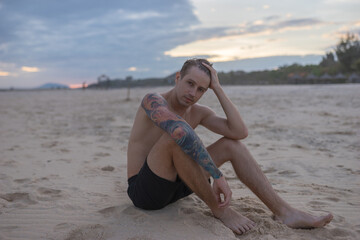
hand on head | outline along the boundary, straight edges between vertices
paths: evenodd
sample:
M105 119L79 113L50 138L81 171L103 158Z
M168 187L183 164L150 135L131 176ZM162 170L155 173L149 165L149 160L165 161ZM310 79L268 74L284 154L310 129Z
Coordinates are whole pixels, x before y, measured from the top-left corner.
M217 88L215 87L220 87L220 83L218 78L217 71L211 66L203 62L201 63L207 68L208 68L211 73L210 86L208 86L212 89Z

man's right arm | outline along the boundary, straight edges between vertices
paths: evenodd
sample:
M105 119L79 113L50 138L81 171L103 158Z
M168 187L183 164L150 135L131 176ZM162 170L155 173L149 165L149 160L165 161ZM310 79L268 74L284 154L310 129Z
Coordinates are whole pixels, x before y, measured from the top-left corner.
M201 166L207 171L208 171L213 178L216 179L220 178L222 175L221 171L217 168L202 142L188 123L178 115L169 110L168 105L166 101L161 95L155 94L147 94L144 98L141 105L150 119L154 122L155 125L159 127L165 131L171 136L184 152L188 155Z

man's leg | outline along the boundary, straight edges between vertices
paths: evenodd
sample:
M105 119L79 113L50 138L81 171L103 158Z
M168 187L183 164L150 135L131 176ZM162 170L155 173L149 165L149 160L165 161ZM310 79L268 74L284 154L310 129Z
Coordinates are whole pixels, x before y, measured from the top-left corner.
M180 177L194 193L198 195L209 207L215 216L221 220L225 225L238 234L244 233L254 227L254 223L250 220L236 212L230 208L220 209L214 193L203 170L195 161L188 157L172 139L165 133L154 146L150 152L147 159L149 167L156 175L171 181L175 181L178 173Z
M254 192L274 214L276 218L290 227L297 228L305 228L322 227L331 221L333 217L331 214L324 216L316 217L293 208L287 203L275 192L270 183L246 147L241 142L225 138L223 138L206 148L219 168L225 161L231 161L231 162L238 177L252 192Z

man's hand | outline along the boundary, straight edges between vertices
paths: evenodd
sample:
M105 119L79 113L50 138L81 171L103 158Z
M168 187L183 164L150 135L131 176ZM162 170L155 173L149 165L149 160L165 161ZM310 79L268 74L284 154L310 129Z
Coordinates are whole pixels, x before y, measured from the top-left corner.
M211 80L209 88L213 89L213 90L221 86L220 85L220 84L216 70L211 66L203 62L202 64L207 68L208 68L211 73Z
M214 180L213 185L213 189L215 193L217 201L218 201L218 207L221 208L225 208L229 206L232 195L232 191L231 191L227 182L224 176L219 177L221 178L215 179ZM221 199L221 195L223 194L224 198L224 200Z

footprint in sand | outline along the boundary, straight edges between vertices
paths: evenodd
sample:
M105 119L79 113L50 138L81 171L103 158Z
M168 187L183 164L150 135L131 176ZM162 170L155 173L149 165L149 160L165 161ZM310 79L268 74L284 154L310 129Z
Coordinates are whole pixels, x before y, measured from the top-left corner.
M71 151L65 148L63 148L58 150L58 151L62 153L67 153Z
M187 215L188 214L192 214L196 212L194 208L188 208L184 207L179 209L179 213L186 214Z
M52 142L49 142L41 144L42 147L47 148L52 148L58 145L59 142L55 141L50 141Z
M255 213L262 214L267 213L264 209L250 206L240 206L242 212Z
M126 239L128 240L153 240L153 239L143 235L141 236L137 236L129 238Z
M99 152L94 154L96 155L94 156L99 157L106 157L111 155L108 153Z
M115 168L111 166L106 166L100 169L103 171L114 171Z
M108 217L117 213L115 212L118 212L118 207L114 206L112 207L104 208L104 209L97 211L106 217Z
M87 225L74 230L69 233L65 239L66 240L73 240L77 239L80 240L84 239L101 240L106 239L109 237L104 226L99 224L94 224L96 225Z
M331 229L331 234L334 238L335 239L344 239L345 237L350 237L348 236L355 237L356 234L353 231L346 229L338 227L337 228ZM345 238L347 239L349 238Z
M0 166L7 167L15 167L17 166L17 162L14 160L5 160L4 162L0 164Z
M324 202L314 200L307 203L311 206L315 206L313 207L318 206L324 206L328 205Z
M58 161L67 163L71 163L73 161L70 159L59 159L55 160Z
M291 147L301 149L307 149L307 148L301 145L297 144L292 144Z
M57 224L53 229L55 231L60 231L65 229L69 229L75 226L74 225L74 224L64 222L64 223Z
M333 197L328 197L324 199L334 202L338 202L341 200L339 198Z
M40 195L37 197L39 200L46 201L54 200L58 199L62 197L61 190L52 189L50 188L41 187L37 189L37 190Z
M291 170L287 170L279 172L280 175L283 175L288 176L296 174L296 172Z
M21 146L15 145L7 149L9 151L14 151L21 148L19 147Z
M260 147L260 144L256 143L250 143L247 145L254 147Z
M19 183L29 183L31 180L27 178L23 178L25 179L17 179L13 180L14 182Z
M0 198L1 198L7 201L12 203L15 202L19 202L29 204L36 204L37 202L32 199L29 193L21 192L18 192L14 193L0 194Z
M360 225L355 225L354 228L356 232L360 234Z
M122 212L123 214L128 215L137 223L141 223L145 222L145 221L148 216L148 215L144 213L144 212L137 209L133 206L132 206L125 208Z
M276 172L277 170L275 168L271 167L263 171L265 174L270 173Z

